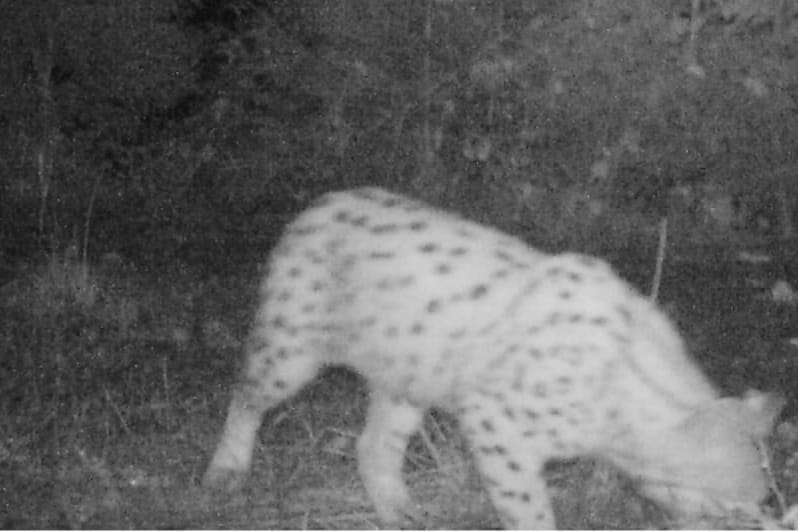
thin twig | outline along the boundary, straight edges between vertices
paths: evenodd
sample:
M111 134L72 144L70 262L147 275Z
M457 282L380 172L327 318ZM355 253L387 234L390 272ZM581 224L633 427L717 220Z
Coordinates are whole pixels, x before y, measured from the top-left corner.
M110 395L107 388L104 388L104 393L106 401L110 405L112 410L118 418L123 429L128 436L132 434L125 419L117 405L113 400Z
M667 241L667 217L663 217L659 224L659 235L657 252L655 270L651 288L650 297L653 302L657 302L662 276L663 266L665 258L665 253Z

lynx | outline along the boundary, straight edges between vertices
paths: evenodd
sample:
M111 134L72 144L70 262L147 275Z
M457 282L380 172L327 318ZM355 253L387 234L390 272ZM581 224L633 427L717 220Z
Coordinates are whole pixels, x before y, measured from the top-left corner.
M745 398L722 398L688 355L678 331L656 306L625 283L604 260L573 253L546 255L507 235L382 189L366 188L327 194L291 222L273 252L260 291L260 302L246 347L246 363L242 379L234 391L221 440L204 477L204 486L233 488L241 484L250 468L254 445L263 414L299 390L326 364L345 365L362 374L370 388L370 403L366 425L357 445L360 476L381 520L395 526L414 514L412 501L402 477L404 450L427 409L435 406L457 416L498 516L507 528L552 528L555 524L542 470L548 460L588 455L606 459L628 473L644 493L679 514L720 513L731 506L754 511L769 489L757 446L769 432L781 406L779 399L754 392Z

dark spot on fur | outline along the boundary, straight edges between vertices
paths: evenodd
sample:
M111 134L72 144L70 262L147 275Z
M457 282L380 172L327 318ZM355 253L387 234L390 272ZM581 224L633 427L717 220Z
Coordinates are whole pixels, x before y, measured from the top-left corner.
M419 250L423 253L431 253L435 252L439 249L439 245L435 243L429 242L419 246Z
M413 283L415 279L413 276L405 276L398 279L398 286L401 287L406 287Z
M314 304L306 304L301 307L300 311L305 314L313 313L316 309L316 305Z
M390 337L397 337L399 333L399 330L397 326L392 325L385 328L385 336Z
M607 325L609 321L606 317L602 316L597 316L599 317L595 317L590 320L593 325L599 326L603 326Z
M416 322L411 326L410 330L411 334L418 335L424 332L424 326L420 322Z
M338 211L334 216L334 221L342 223L348 221L349 212L345 211Z
M520 464L514 461L510 460L506 464L508 468L512 471L517 472L521 470L521 468Z
M629 338L622 334L616 331L610 331L610 334L615 341L620 344L625 345L629 343Z
M531 420L537 420L539 417L538 413L535 411L527 408L522 410L525 416Z
M391 208L396 207L402 203L402 199L398 197L387 197L382 203L384 207Z
M494 400L500 403L504 401L504 395L502 392L490 390L482 388L476 388L475 391L478 394L483 397L486 397Z
M468 249L464 247L456 247L452 249L451 249L449 253L452 257L458 257L466 255L468 253Z
M581 352L575 349L574 348L568 355L564 357L569 366L576 368L580 366L583 361L583 357Z
M275 379L272 383L272 387L276 389L281 390L285 389L287 387L287 383L284 380L280 379Z
M499 496L503 498L512 499L516 498L516 492L512 490L503 490L499 492Z
M277 301L282 302L286 302L290 300L292 296L291 292L287 290L282 290L278 293L277 297Z
M498 250L495 252L495 256L500 260L506 262L514 263L516 262L514 258L509 254L503 250Z
M632 317L631 314L625 307L618 305L616 308L616 310L621 317L624 321L624 322L628 323L632 321Z
M298 226L295 225L290 227L287 232L292 235L299 236L304 236L315 233L320 230L320 227L314 225L310 225ZM283 246L281 245L275 251L276 254L281 255L287 254L287 253L291 248L287 245Z
M558 324L562 319L563 318L561 314L557 313L552 313L548 318L546 322L549 326L553 326Z
M395 253L387 251L373 251L369 253L369 259L382 260L392 259L395 257Z
M572 294L570 291L564 290L560 292L559 291L558 297L563 300L569 300L572 298Z
M276 359L283 360L289 358L290 354L288 350L285 348L280 348L276 351L275 356Z
M305 253L306 258L313 264L318 265L323 264L325 261L323 256L314 250L306 250Z
M427 222L423 221L417 221L409 223L409 228L413 231L421 231L425 230L429 227L428 226Z
M393 223L386 224L376 225L371 228L371 232L374 234L382 234L394 232L399 229L398 224Z
M386 196L386 192L378 188L370 187L361 187L363 188L358 188L352 191L354 195L370 201L379 202Z
M439 263L436 267L436 273L443 275L446 274L450 273L452 269L450 265L446 263Z
M511 420L515 420L515 413L511 408L507 407L506 406L503 410L503 412L504 416Z
M279 328L283 328L287 327L287 321L285 317L281 315L276 315L272 320L272 326L279 329Z
M562 415L562 413L560 409L556 408L550 408L548 411L548 415L555 417L558 417Z
M522 502L527 503L531 502L531 497L529 493L527 492L523 492L519 494L519 498Z
M297 278L301 276L302 274L302 269L296 266L294 266L288 270L288 276L292 278Z
M534 430L527 430L523 432L522 433L521 437L527 439L531 438L535 438L537 436L537 432Z
M434 300L429 301L426 307L426 311L431 314L439 311L441 307L441 301L437 299L432 299Z
M546 384L541 382L536 382L533 387L533 391L532 392L535 397L544 398L548 396L548 390Z
M493 272L492 274L492 278L497 280L502 279L508 276L510 272L505 269L501 269L503 270L498 270Z
M311 283L311 291L314 292L319 292L324 290L324 283L321 281L317 280Z
M498 486L499 484L497 481L490 476L486 474L483 474L483 483L487 486Z
M487 419L484 419L481 421L481 425L483 429L484 430L491 433L495 431L495 428L491 420Z
M580 283L583 281L582 277L578 274L574 272L566 270L558 266L549 268L544 275L548 277L559 277L564 276L570 281L574 283Z
M533 359L538 360L542 358L542 354L540 350L536 348L529 348L528 353Z
M364 215L352 219L350 222L352 226L357 227L363 227L367 225L368 221L368 217Z
M568 271L567 276L569 280L575 283L581 283L583 280L582 276L574 272L569 272Z
M349 253L344 256L339 267L342 271L350 268L359 262L359 257L353 253Z
M465 328L461 328L456 330L449 333L449 338L453 340L457 340L462 338L466 335L467 331Z
M478 299L485 295L488 289L484 284L477 285L471 290L470 295L471 299Z

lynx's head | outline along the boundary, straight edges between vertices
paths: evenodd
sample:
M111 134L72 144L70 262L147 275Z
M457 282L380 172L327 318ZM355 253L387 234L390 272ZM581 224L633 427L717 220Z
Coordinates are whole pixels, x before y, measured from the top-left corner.
M660 431L646 442L641 451L648 464L640 478L642 492L667 507L676 518L688 520L706 516L725 516L736 510L754 516L759 514L759 506L767 496L771 485L764 446L764 441L770 433L785 401L779 396L749 392L742 398L724 398L715 400L697 409L676 426Z

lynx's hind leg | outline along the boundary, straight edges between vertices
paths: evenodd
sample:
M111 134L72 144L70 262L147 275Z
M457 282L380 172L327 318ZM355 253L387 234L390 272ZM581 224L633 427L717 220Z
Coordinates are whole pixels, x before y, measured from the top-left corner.
M416 517L410 497L402 477L402 468L409 439L421 427L424 411L401 399L394 398L386 394L374 390L370 402L365 429L358 442L359 470L366 489L375 507L380 520L387 525L397 526Z

